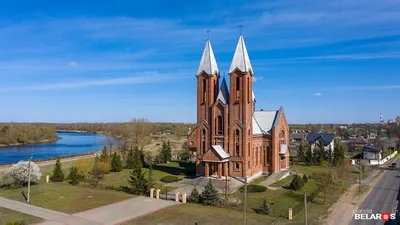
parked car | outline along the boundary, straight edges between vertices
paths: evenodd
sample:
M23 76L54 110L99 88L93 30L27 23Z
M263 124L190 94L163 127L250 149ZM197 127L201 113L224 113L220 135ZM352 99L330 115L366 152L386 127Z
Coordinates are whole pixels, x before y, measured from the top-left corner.
M397 168L397 163L392 163L391 166L393 168Z

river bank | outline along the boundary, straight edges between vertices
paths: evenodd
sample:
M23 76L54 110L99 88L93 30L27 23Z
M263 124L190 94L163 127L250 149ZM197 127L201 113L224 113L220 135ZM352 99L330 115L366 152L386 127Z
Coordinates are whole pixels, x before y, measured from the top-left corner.
M80 159L91 158L95 158L97 154L102 152L100 151L92 151L94 152L90 152L82 154L76 155L72 155L60 157L60 161L63 162L75 161ZM40 167L47 166L56 164L57 159L55 158L50 158L52 159L40 160L32 160ZM5 165L0 165L0 172L4 171L11 167L14 164L3 164Z
M31 145L40 144L51 143L59 140L63 138L59 137L58 138L50 139L46 139L34 142L30 141L29 141L26 143L20 143L4 144L0 144L0 149L1 151L1 147L9 147L16 146Z

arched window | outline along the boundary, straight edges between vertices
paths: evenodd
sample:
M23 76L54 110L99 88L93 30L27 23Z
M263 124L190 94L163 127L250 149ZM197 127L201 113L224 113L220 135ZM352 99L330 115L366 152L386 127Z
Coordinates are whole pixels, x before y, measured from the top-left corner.
M205 152L206 146L206 136L205 138L206 133L205 129L202 130L201 139L201 151L204 155Z
M240 143L239 134L240 134L239 130L236 130L235 135L235 150L236 156L240 156Z
M223 128L224 130L223 125L223 116L221 115L220 114L217 118L217 130L216 134L219 135L223 135Z
M283 128L282 127L279 135L280 141L281 144L285 144L285 133Z
M251 157L251 150L250 141L248 144L248 157Z

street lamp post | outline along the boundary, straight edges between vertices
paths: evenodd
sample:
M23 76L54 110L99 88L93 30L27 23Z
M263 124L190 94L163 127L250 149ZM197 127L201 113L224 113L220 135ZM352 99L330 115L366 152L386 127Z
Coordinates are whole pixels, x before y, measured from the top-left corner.
M243 224L246 225L246 221L247 205L247 176L245 179L245 183L244 198L244 211Z
M31 201L30 200L30 187L31 171L31 161L33 157L32 155L29 159L28 174L28 191L27 202Z

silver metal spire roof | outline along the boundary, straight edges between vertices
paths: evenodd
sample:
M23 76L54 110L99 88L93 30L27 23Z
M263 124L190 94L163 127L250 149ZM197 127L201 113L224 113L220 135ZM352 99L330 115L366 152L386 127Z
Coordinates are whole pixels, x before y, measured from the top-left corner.
M256 100L255 95L253 90L252 92L252 101L254 102Z
M224 76L223 78L219 92L217 98L217 100L219 100L224 104L229 104L229 93L225 78Z
M217 73L219 72L217 64L212 48L211 44L209 39L208 39L205 45L202 57L197 71L196 76L200 75L203 71L209 75L213 75L216 71Z
M238 41L237 45L230 68L229 73L231 73L235 70L237 69L241 71L242 72L247 72L252 71L250 72L254 73L252 68L250 60L248 54L246 46L244 40L243 35L241 34Z

